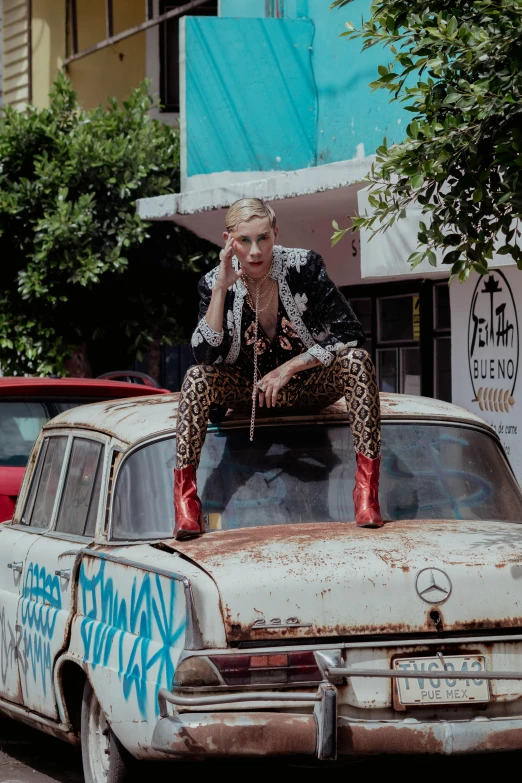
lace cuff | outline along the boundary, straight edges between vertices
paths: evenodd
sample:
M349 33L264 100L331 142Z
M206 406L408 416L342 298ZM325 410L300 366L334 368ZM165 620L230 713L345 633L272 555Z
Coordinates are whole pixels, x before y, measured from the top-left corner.
M213 347L219 347L223 341L224 331L218 332L212 329L207 323L205 318L202 318L196 328L192 337L192 344L195 348L204 340Z
M308 349L308 353L313 356L326 366L330 365L339 351L345 348L357 346L357 341L352 341L345 343L340 342L327 346L327 348L323 348L320 344L316 343L312 347Z
M334 358L334 355L320 346L317 342L306 351L312 356L320 361L323 365L328 366L331 364Z

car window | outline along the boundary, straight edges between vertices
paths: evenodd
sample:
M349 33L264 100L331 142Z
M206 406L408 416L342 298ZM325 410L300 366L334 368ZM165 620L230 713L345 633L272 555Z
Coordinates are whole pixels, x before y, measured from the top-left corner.
M81 536L93 534L99 497L101 481L102 444L88 439L75 438L73 442L58 514L55 529L60 532Z
M46 400L36 401L32 400L24 401L4 400L0 401L0 467L25 467L34 443L42 427L52 418L62 412L86 403L95 402L99 398L91 397L77 398L72 399Z
M159 538L172 534L174 528L173 473L175 465L175 438L168 438L148 445L134 452L124 463L118 475L112 518L112 537L116 539L136 539Z
M28 498L21 521L24 524L37 528L46 528L50 525L68 439L64 436L58 436L44 439L40 451Z
M354 518L352 494L355 469L355 460L350 429L342 425L309 425L301 426L257 427L253 444L243 428L208 433L198 472L198 484L205 514L211 529L227 529L299 522L347 521ZM485 432L468 427L437 424L383 422L380 506L386 519L522 521L522 495L496 441ZM116 484L112 528L113 538L157 538L171 534L173 521L173 475L175 442L173 438L145 446L128 457L122 467Z

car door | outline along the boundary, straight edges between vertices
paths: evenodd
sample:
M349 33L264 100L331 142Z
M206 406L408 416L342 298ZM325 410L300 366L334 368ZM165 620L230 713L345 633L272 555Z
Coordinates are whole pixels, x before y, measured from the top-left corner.
M22 638L22 630L18 622L18 612L26 577L25 564L28 552L37 539L49 527L67 446L67 437L43 438L41 443L30 487L19 524L3 524L0 531L0 697L16 703L22 703L22 694L18 663Z
M78 436L70 436L60 486L49 531L36 539L27 554L24 568L25 578L18 614L18 623L21 628L21 644L18 660L24 706L52 718L58 717L53 685L54 662L66 643L73 607L73 584L75 563L81 551L93 540L100 499L104 468L104 438Z

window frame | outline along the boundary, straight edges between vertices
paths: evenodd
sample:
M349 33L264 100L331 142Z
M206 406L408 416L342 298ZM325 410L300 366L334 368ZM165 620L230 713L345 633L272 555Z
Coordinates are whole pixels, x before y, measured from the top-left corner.
M23 510L20 516L20 520L19 524L23 529L36 533L44 534L52 530L57 516L57 508L61 497L64 481L65 470L68 464L71 446L71 439L69 433L58 432L54 433L50 433L44 432L29 484L24 499ZM30 499L31 491L37 482L36 488L30 511L30 515L32 516L41 478L43 466L48 450L48 446L51 438L65 438L67 440L52 510L50 520L48 526L37 528L28 523L23 522Z
M35 444L29 463L33 462L34 467L27 468L19 497L21 512L19 517L15 516L10 526L27 532L65 540L88 542L97 540L104 530L104 519L100 520L100 512L106 503L107 487L109 482L110 470L115 447L111 448L111 439L103 433L89 430L55 429L42 431ZM82 536L63 532L56 530L56 523L65 485L65 479L68 471L73 442L74 438L94 441L102 445L102 458L98 467L101 471L101 482L100 493L96 515L95 531L93 535ZM34 528L21 521L25 513L33 482L40 479L38 468L44 442L53 437L66 437L68 441L66 447L50 523L47 528ZM33 452L37 451L36 456L33 461Z
M397 339L387 339L382 336L383 326L381 319L380 306L380 302L387 300L407 299L411 299L413 305L413 300L416 295L415 293L400 293L394 295L392 294L384 296L376 296L376 303L377 335L377 343L381 346L391 345L395 346L413 343L419 344L420 340L414 338L413 309L412 310L412 337Z
M85 441L99 445L100 449L96 466L89 504L84 525L84 530L87 523L91 510L91 506L98 473L100 473L100 495L98 499L98 504L95 513L97 522L100 505L100 501L103 489L103 471L105 454L103 441L76 433L70 436L70 445L66 472L63 481L59 504L55 515L54 524L50 531L54 533L59 537L65 537L77 540L89 540L94 539L96 531L96 522L95 525L95 532L91 535L87 534L73 533L57 529L57 525L62 505L65 495L65 490L72 458L75 441Z
M496 444L503 464L518 490L522 496L522 491L498 434L490 429L488 425L477 422L455 418L445 417L436 418L432 415L422 416L408 416L404 418L396 416L384 415L382 423L401 426L416 425L436 426L451 428L458 430L472 430L487 436ZM123 453L115 472L111 479L111 488L106 540L104 545L111 546L124 546L146 544L165 540L165 536L153 538L133 539L112 539L113 506L115 499L117 482L120 472L128 459L136 452L157 442L170 439L175 441L176 437L175 431L161 433L149 438L143 438ZM229 420L224 426L209 424L207 434L221 433L231 430L243 429L246 433L248 429L247 422L240 420ZM285 427L314 426L323 426L324 422L304 416L283 422ZM329 427L350 427L348 415L327 421ZM258 422L258 427L273 427L278 425L272 420ZM205 536L216 531L206 530ZM121 450L112 449L113 456L118 450L121 455ZM311 522L302 524L315 524Z
M161 106L160 111L163 114L172 114L179 115L180 111L181 97L181 86L179 83L181 72L178 59L177 69L178 89L178 103L169 103L167 99L169 91L169 79L167 58L169 50L168 41L168 30L169 24L172 20L168 20L158 25L159 49L159 88ZM179 37L179 27L180 19L187 16L200 15L217 18L219 15L219 0L208 0L208 3L216 1L216 14L207 14L202 11L205 5L195 8L193 12L188 12L182 17L175 17L172 19L177 22ZM182 6L187 0L158 0L158 9L160 16L167 11L169 5L176 7Z
M450 323L449 327L445 326L440 326L438 322L438 290L443 286L448 287L448 280L438 282L434 282L432 293L433 321L433 390L434 398L439 399L443 399L439 395L439 357L438 347L441 340L448 339L450 348L450 398L452 397L451 376L451 359L452 339L451 316L451 301L449 306Z
M111 484L110 501L108 511L107 538L107 544L114 546L124 546L130 544L135 544L159 541L164 540L166 536L137 539L117 539L112 537L114 506L117 486L120 474L128 459L135 453L140 450L157 442L170 439L176 442L176 431L168 431L149 438L143 439L134 444L129 450L124 452L111 479ZM173 500L173 512L174 510L174 498ZM175 523L174 514L173 519Z

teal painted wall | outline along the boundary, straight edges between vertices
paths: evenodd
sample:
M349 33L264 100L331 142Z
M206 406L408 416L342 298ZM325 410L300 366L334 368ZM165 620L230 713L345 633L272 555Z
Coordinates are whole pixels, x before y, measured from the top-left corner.
M220 17L240 17L244 18L261 17L265 17L266 4L266 0L221 0L220 7Z
M186 17L182 23L181 35L186 53L186 140L187 176L225 171L289 171L316 165L317 98L311 63L311 49L314 31L313 24L307 20L241 19Z
M392 143L403 140L409 116L400 103L389 104L388 92L372 92L367 85L376 78L378 65L388 60L388 54L378 46L362 52L361 41L338 37L348 19L359 25L361 16L369 14L370 0L356 0L346 8L329 11L329 0L221 0L220 18L187 18L187 68L187 176L221 171L286 170L368 156L381 144L384 136ZM220 130L220 136L211 132L216 123Z

